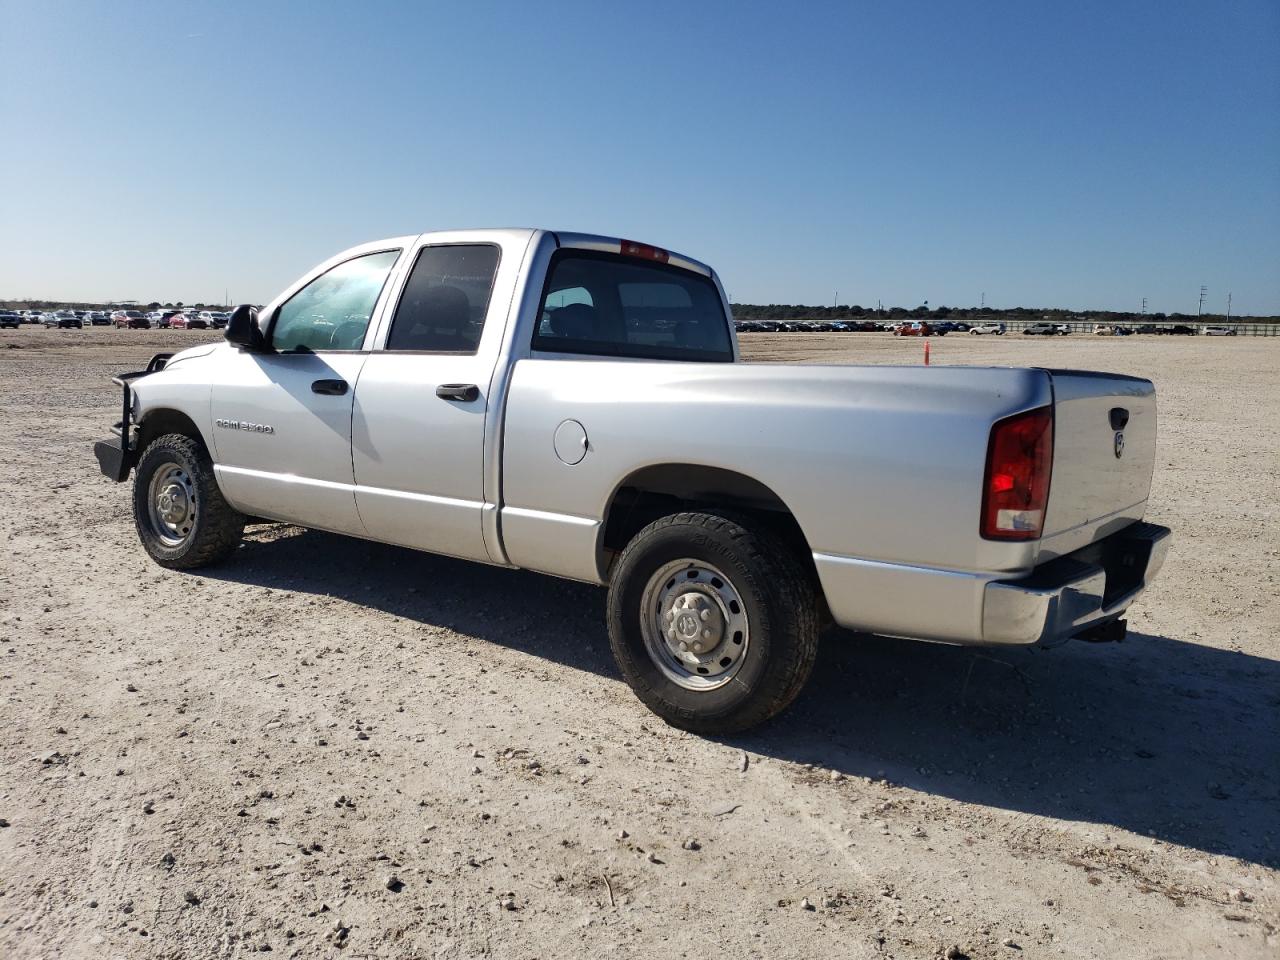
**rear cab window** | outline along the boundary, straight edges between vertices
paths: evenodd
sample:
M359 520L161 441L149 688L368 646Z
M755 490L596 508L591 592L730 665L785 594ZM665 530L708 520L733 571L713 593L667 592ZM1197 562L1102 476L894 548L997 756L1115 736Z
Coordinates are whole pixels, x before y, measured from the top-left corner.
M554 254L541 300L538 323L531 343L533 350L602 356L731 363L733 356L728 321L718 287L710 277L667 264L640 261L613 254L563 248Z

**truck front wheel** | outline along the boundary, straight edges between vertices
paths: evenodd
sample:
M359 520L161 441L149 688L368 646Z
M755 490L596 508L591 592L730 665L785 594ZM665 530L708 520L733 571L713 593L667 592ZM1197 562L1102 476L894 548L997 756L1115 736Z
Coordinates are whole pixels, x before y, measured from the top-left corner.
M167 434L157 438L148 445L140 458L134 478L133 499L135 523L144 548L155 562L169 569L191 569L221 561L236 548L242 536L246 518L227 503L218 488L209 456L198 442L182 434Z
M796 698L812 670L817 650L819 619L813 581L785 542L762 530L749 529L733 519L704 513L681 513L659 519L642 530L625 548L611 576L608 601L608 624L612 651L625 679L645 705L673 726L702 734L728 734L746 729L777 715Z

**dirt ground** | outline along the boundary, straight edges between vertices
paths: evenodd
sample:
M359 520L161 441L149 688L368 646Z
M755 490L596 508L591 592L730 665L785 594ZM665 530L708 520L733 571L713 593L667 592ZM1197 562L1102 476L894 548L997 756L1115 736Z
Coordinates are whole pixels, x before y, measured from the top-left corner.
M672 731L646 712L616 675L606 643L602 590L293 528L253 526L232 563L195 574L168 573L147 560L132 528L128 488L100 477L90 447L119 415L110 373L139 367L151 353L208 337L198 332L0 330L0 957L234 958L265 950L292 957L937 957L952 947L970 958L1280 956L1280 531L1280 339L947 337L932 342L933 362L1079 366L1151 376L1160 390L1160 447L1149 518L1175 528L1176 541L1160 579L1130 614L1131 636L1121 645L1070 644L1051 651L970 650L830 632L810 686L787 715L753 734L719 742ZM923 345L882 334L746 336L752 359L916 364Z

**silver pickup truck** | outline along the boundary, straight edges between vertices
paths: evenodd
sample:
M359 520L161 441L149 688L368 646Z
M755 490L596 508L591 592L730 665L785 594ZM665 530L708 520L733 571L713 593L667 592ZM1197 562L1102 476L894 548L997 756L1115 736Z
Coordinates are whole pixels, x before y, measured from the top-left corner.
M779 712L796 697L812 668L823 625L955 644L1024 645L1123 637L1123 613L1158 572L1170 531L1143 521L1156 451L1154 386L1145 379L1070 370L755 364L741 362L728 304L717 275L701 262L653 246L601 236L512 229L430 233L361 245L318 265L263 309L237 308L221 342L155 357L145 371L119 375L124 404L115 437L95 444L101 470L117 482L134 472L133 509L142 544L156 563L179 570L218 562L233 552L249 516L608 586L608 635L621 672L644 703L671 724L707 734L742 730Z

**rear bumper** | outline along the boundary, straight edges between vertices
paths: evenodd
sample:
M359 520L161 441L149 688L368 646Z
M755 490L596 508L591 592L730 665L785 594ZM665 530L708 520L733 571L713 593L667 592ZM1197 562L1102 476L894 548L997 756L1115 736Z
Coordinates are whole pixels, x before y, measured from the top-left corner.
M978 573L872 561L815 552L814 561L827 604L837 624L853 630L964 645L1050 645L1092 630L1118 618L1156 576L1167 553L1171 532L1166 528L1138 521L1099 541L1037 567L1031 574L1010 579L998 573Z
M1162 568L1172 536L1169 528L1139 522L1110 537L1038 568L1030 576L1010 581L995 580L986 584L983 606L982 629L984 643L1006 645L1050 644L1082 634L1117 618L1141 594Z

